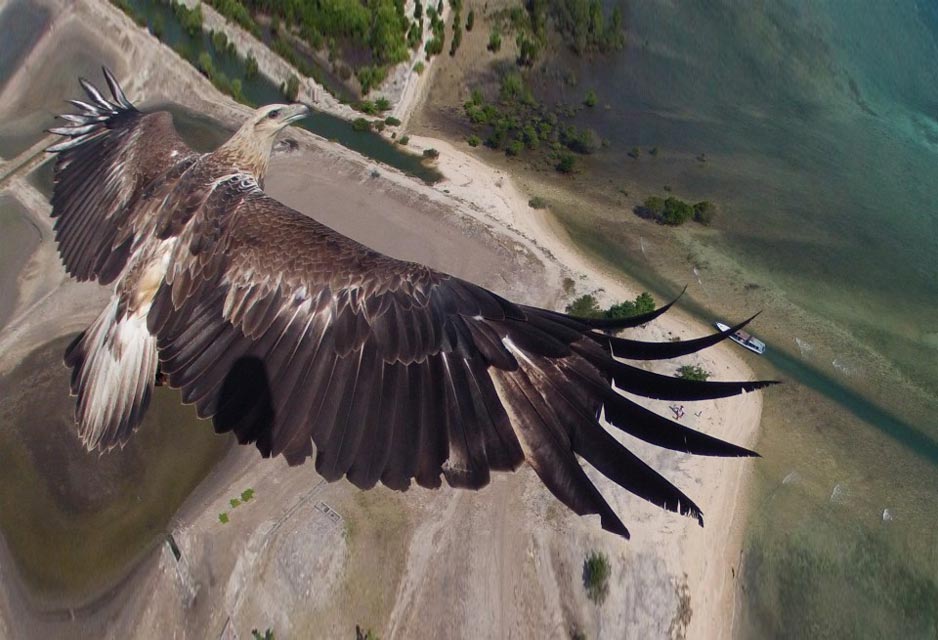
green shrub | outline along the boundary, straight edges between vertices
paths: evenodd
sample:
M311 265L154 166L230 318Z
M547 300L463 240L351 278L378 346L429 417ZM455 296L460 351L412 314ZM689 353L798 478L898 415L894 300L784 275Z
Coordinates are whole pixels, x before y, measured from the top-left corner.
M574 300L571 304L566 307L566 313L575 317L590 318L597 318L602 317L602 310L599 306L594 296L586 294Z
M391 104L388 98L382 96L375 100L375 106L378 111L386 111L391 108Z
M639 147L633 147L628 153L628 155L634 159L638 159L640 155L641 151Z
M711 374L701 367L693 365L682 365L677 371L675 377L685 380L696 381L707 381Z
M398 144L405 146L409 144L409 136L405 135L398 140Z
M490 34L490 38L487 47L488 50L494 53L499 52L502 44L501 35L497 30L493 30Z
M584 100L584 103L586 106L591 108L596 106L598 99L594 89L589 89Z
M558 161L555 167L558 172L565 174L570 174L575 172L576 168L576 160L574 155L570 153L562 153L559 157Z
M428 148L423 151L422 154L424 158L435 159L439 157L439 151L433 148Z
M391 126L400 126L401 122L399 119L393 116L387 116L384 121L386 125Z
M354 120L351 125L353 130L361 132L371 130L371 121L363 117L359 117Z
M505 149L507 155L512 156L519 156L524 149L524 143L520 140L515 139L508 143Z
M467 143L472 147L478 147L482 141L478 135L472 134L467 139Z
M588 294L579 297L566 307L566 312L571 315L579 317L592 318L621 319L645 314L655 310L656 306L653 297L647 292L642 292L632 301L625 301L615 304L604 310L600 308L594 296Z
M467 17L465 29L467 32L471 32L474 26L475 19L474 16L474 10L470 10Z
M357 104L356 109L359 111L368 115L375 115L378 113L378 109L374 102L367 100L362 100Z
M536 196L531 198L528 203L530 207L539 210L547 208L548 204L546 200L540 196Z
M418 61L414 66L414 70L418 75L422 74L425 69L425 65L423 61Z
M689 204L674 197L668 197L664 202L664 209L657 218L660 223L676 227L690 220L694 217L694 208Z
M221 523L225 524L229 522L229 516L227 512L223 512L218 514L218 518Z
M584 562L582 575L583 583L587 593L588 598L597 605L602 604L608 595L608 582L611 572L610 564L606 555L602 552L592 551L587 557Z

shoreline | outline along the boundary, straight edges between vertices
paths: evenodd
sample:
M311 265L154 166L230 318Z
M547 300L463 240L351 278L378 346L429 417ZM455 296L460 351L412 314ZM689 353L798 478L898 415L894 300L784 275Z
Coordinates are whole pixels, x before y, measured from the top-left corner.
M504 237L523 259L538 262L544 267L543 282L555 289L545 300L546 287L536 292L518 277L488 284L504 292L509 289L542 306L562 307L561 279L571 275L577 284L602 289L604 301L633 297L640 290L579 252L549 213L530 209L524 194L505 171L495 169L443 140L412 135L414 148L433 146L442 152L438 164L447 178L432 187L420 185L395 170L382 166L381 177L402 192L410 192L423 201L451 207L456 216L446 224L479 226L492 236ZM689 490L705 510L709 527L701 531L695 523L616 494L618 506L635 535L631 543L619 543L598 535L594 521L560 518L574 542L566 541L569 557L574 558L580 547L572 543L590 541L610 548L618 557L643 553L655 554L675 571L693 564L688 580L694 612L690 624L695 633L690 637L725 637L712 626L720 611L726 612L726 577L713 570L736 560L737 540L724 542L720 563L708 563L713 547L702 542L720 531L726 520L741 540L742 527L731 523L745 520L745 510L737 495L745 489L741 480L751 465L738 460L673 460L657 467L686 485L692 481L711 493L722 487L721 500L709 501L698 487ZM184 103L228 121L246 110L218 93L184 61L153 62L131 90L154 97L152 92L144 91L153 76L168 78L165 67L174 67L173 83L179 71L189 81L182 88L170 84L178 94L192 88ZM177 518L212 520L213 505L204 496L223 493L232 478L218 478L213 471L177 512ZM715 434L751 446L758 432L758 414L761 409L761 396L752 393L746 405L756 422L736 425L724 420L709 423ZM668 335L699 336L707 330L685 314L670 312L642 336L666 340ZM304 133L295 132L315 151L359 166L363 177L373 161ZM702 361L721 371L746 372L741 360L724 345L708 351ZM426 98L431 75L429 68L401 108L401 120L408 121ZM654 539L661 535L669 536L666 555ZM443 492L427 501L437 504L454 492ZM393 627L404 637L408 623L405 619ZM530 483L530 474L518 474L517 484ZM75 305L87 306L73 286ZM13 367L7 351L0 369ZM714 402L705 405L716 414L720 407ZM459 499L475 503L474 496L459 495ZM617 621L601 619L599 624L612 625ZM647 459L655 459L657 453L649 449ZM152 55L156 48L140 45ZM710 600L706 594L722 593ZM710 607L716 615L703 614Z

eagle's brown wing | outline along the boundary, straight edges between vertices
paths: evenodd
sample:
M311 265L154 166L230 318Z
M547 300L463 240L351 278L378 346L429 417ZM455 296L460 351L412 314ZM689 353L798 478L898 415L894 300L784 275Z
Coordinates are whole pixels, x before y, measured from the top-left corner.
M49 130L68 139L49 148L49 152L58 152L55 164L52 204L56 242L67 272L80 281L96 279L105 285L114 280L124 268L147 207L139 206L146 192L160 179L171 181L192 164L197 156L180 138L173 127L171 114L167 112L141 113L129 102L109 70L103 70L112 95L111 99L106 98L92 85L82 78L81 82L90 102L72 100L81 113L60 116L69 124Z
M671 449L709 455L746 456L752 452L692 430L650 412L616 392L611 385L649 397L683 399L715 398L761 388L765 382L701 383L656 375L615 360L613 352L651 358L690 352L724 338L725 333L694 342L654 346L610 337L593 329L591 321L514 304L478 286L418 264L396 260L372 251L266 196L248 177L236 176L218 187L181 232L169 271L148 315L148 327L157 338L162 370L202 417L212 417L217 431L233 431L241 443L254 442L265 456L283 454L292 465L315 453L317 471L329 481L346 477L362 489L381 483L405 490L413 477L424 487L439 487L442 475L453 486L478 488L488 483L491 470L512 470L526 460L555 495L578 514L600 514L603 527L626 537L629 533L582 470L577 454L621 486L663 507L701 518L699 509L690 499L621 445L597 422L602 408L611 423L640 438Z

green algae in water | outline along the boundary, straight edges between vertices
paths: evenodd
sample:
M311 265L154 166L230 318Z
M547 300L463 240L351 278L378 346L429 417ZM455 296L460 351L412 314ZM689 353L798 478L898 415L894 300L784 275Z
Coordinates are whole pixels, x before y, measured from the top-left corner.
M914 551L894 544L888 519L873 527L846 521L838 511L843 508L832 504L809 506L811 502L794 487L785 487L791 496L779 499L774 508L808 510L797 517L803 522L788 536L773 535L757 526L745 543L742 579L745 592L739 634L743 639L789 638L836 639L880 638L929 639L938 637L938 583L913 560Z
M197 420L192 407L182 407L177 391L158 389L143 425L125 447L103 454L85 452L76 435L73 420L74 400L68 393L69 374L60 359L70 338L61 338L38 349L0 382L0 529L31 597L42 609L85 605L126 575L136 560L162 540L174 513L230 446L232 439L215 435L209 423Z

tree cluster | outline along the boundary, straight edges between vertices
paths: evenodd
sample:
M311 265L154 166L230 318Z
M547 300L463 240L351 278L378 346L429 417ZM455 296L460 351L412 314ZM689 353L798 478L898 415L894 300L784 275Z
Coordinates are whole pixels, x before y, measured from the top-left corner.
M679 226L693 219L703 225L710 225L716 213L715 205L708 201L702 201L692 205L673 196L663 199L656 196L647 197L642 205L636 207L635 212L641 217L654 220L658 223L673 226Z
M243 0L250 10L275 16L278 22L289 26L290 33L297 35L317 50L329 45L331 59L338 53L349 53L348 57L359 61L353 66L356 76L362 86L362 92L366 94L386 77L388 67L409 58L409 50L419 45L420 29L414 30L411 21L405 14L403 0L285 0Z
M606 310L601 309L594 296L587 294L579 297L566 307L566 311L569 315L586 318L595 318L616 319L632 317L649 313L655 310L656 306L653 297L647 292L642 292L632 301L623 301L613 305Z

